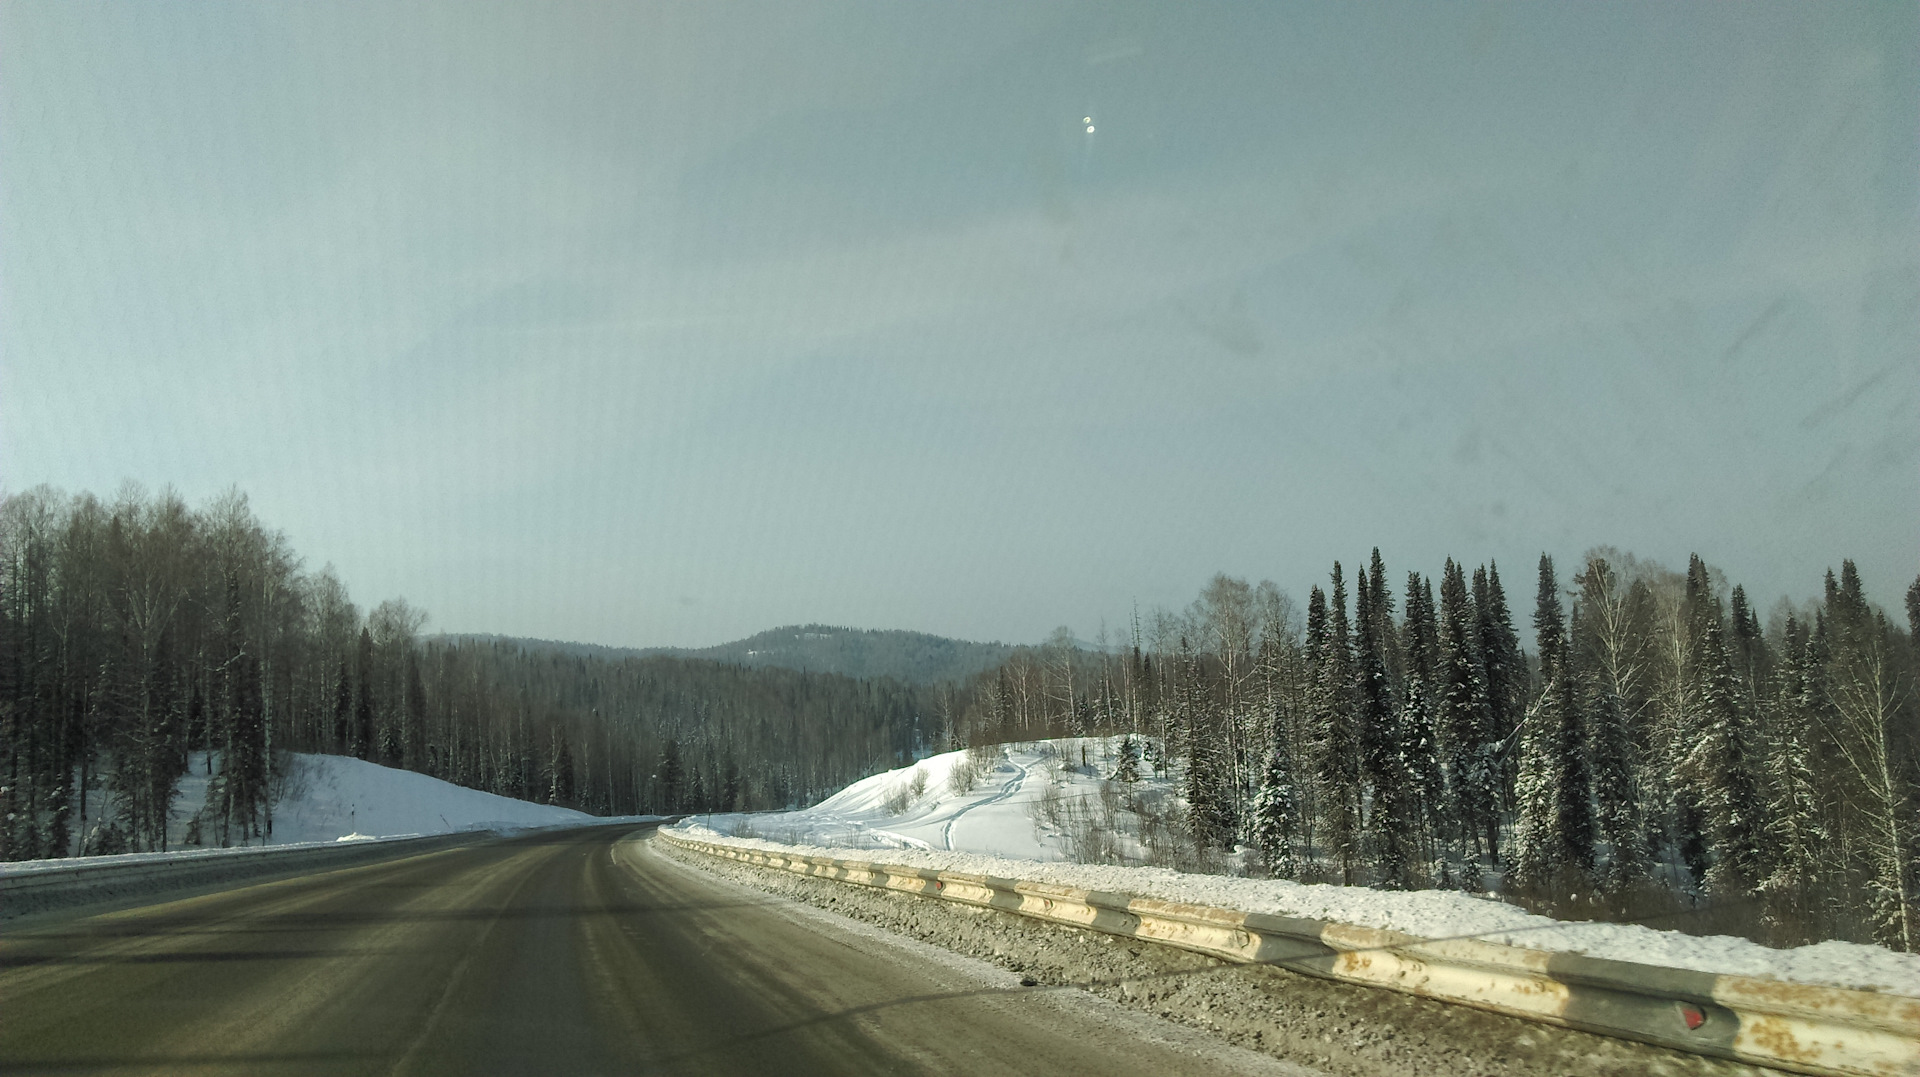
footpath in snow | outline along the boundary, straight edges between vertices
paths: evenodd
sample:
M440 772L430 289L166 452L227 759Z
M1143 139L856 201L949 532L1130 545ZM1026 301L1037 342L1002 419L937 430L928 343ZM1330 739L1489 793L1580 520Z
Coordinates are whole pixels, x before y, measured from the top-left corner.
M1023 879L1173 901L1393 930L1425 938L1473 937L1501 944L1699 971L1882 991L1920 998L1920 954L1895 953L1882 947L1835 941L1781 950L1730 936L1699 936L1629 924L1559 921L1495 900L1455 891L1388 892L1366 888L1184 873L1166 869L1068 863L1065 836L1038 823L1035 807L1053 783L1055 796L1098 792L1097 767L1063 770L1058 760L1109 759L1110 741L1089 739L1008 746L994 758L976 761L970 775L965 751L929 757L916 765L863 779L808 810L780 813L693 816L678 824L676 831L701 840L791 853L882 861L905 866ZM1166 793L1164 780L1150 779L1139 784L1150 793Z
M610 821L561 807L533 803L462 787L424 775L343 756L295 753L281 801L274 807L273 834L267 841L253 840L250 848L301 846L484 830L505 831ZM209 782L204 754L197 752L176 800L169 828L170 852L0 863L0 875L16 875L93 864L142 861L158 857L244 855L248 848L204 848L184 844L189 821L203 809ZM105 804L90 803L90 814L98 818Z

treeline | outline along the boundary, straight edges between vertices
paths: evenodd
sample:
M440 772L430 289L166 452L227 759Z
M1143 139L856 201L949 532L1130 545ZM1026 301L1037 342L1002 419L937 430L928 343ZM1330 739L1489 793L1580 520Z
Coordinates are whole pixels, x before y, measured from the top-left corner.
M423 641L424 613L396 599L362 613L331 569L307 573L283 536L262 526L236 491L194 511L173 494L126 488L110 502L42 487L0 503L0 860L161 847L182 839L224 846L268 836L289 750L340 753L425 773L478 789L605 814L750 809L808 803L868 773L906 762L924 748L925 690L896 683L660 657L612 661L527 650L496 642ZM179 784L194 760L205 760L209 790L205 806L177 804Z
M1532 620L1536 650L1523 650L1497 567L1447 563L1436 580L1414 573L1393 587L1378 552L1350 581L1339 564L1309 595L1304 618L1275 586L1217 576L1187 612L1154 614L1118 646L1088 653L1063 629L1048 646L1023 651L944 704L953 716L952 742L974 744L1093 733L1138 735L1150 763L1182 780L1193 846L1279 877L1401 888L1499 889L1541 908L1616 918L1685 910L1711 926L1786 944L1829 938L1873 939L1911 952L1920 938L1920 581L1907 591L1904 629L1867 600L1851 561L1826 577L1823 598L1803 609L1782 603L1765 627L1740 586L1730 588L1696 556L1683 576L1611 551L1594 552L1564 586L1550 557L1540 559Z

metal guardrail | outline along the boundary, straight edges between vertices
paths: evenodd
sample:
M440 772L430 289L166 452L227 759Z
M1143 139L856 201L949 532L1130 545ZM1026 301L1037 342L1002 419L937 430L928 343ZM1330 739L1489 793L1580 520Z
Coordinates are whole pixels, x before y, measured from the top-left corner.
M79 857L70 865L0 876L0 921L43 912L80 908L135 897L163 897L170 892L212 885L356 865L433 851L489 837L490 832L478 831L411 838L245 850L223 850L216 854L161 857L136 862L90 863Z
M1813 986L1632 963L1462 939L1426 939L1391 931L1165 901L1022 880L761 850L692 839L661 829L658 836L678 846L721 858L812 876L1011 912L1037 919L1167 944L1235 962L1275 964L1291 970L1680 1050L1805 1073L1851 1077L1915 1077L1920 1074L1920 999L1860 990Z

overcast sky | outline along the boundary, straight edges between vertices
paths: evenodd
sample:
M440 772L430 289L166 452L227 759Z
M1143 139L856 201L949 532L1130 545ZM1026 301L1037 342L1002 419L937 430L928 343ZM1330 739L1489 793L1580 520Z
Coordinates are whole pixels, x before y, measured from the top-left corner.
M1214 571L1274 579L1295 594L1380 545L1394 576L1496 557L1524 619L1541 550L1571 572L1585 549L1607 543L1682 568L1696 550L1767 604L1817 594L1821 573L1849 555L1889 609L1920 568L1920 13L1913 3L1748 5L794 4L37 3L0 2L0 485L111 492L128 477L199 500L237 484L315 567L332 561L362 604L400 594L431 611L433 627L629 644L706 644L808 620L1026 642L1065 622L1085 637L1143 607L1185 604Z

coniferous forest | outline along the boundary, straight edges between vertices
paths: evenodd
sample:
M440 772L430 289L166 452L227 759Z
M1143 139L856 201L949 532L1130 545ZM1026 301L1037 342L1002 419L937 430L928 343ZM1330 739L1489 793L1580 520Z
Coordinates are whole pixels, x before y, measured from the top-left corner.
M1543 555L1537 567L1527 652L1499 568L1446 562L1436 580L1415 572L1394 580L1377 550L1363 569L1333 565L1326 587L1312 587L1304 614L1275 586L1217 576L1188 611L1151 613L1118 648L1076 649L1065 631L973 681L954 742L974 744L1085 734L1127 734L1123 770L1141 743L1146 761L1183 782L1185 865L1247 871L1314 882L1494 891L1548 913L1747 935L1779 946L1837 937L1913 951L1920 942L1920 579L1905 594L1904 626L1870 602L1850 561L1825 577L1822 598L1802 608L1782 601L1763 622L1747 595L1695 556L1683 575L1615 551L1594 551L1569 575Z
M190 761L205 759L211 789L196 829L206 844L237 844L267 835L287 751L343 753L505 795L606 813L748 810L808 804L856 779L936 750L1060 736L1127 733L1126 765L1180 777L1192 863L1309 881L1496 891L1548 911L1744 933L1780 944L1838 937L1920 948L1920 579L1893 618L1868 598L1850 561L1826 575L1820 599L1800 607L1781 600L1762 618L1743 589L1694 556L1684 573L1601 549L1566 574L1544 555L1534 576L1530 651L1498 567L1446 562L1437 576L1392 577L1378 552L1350 574L1338 563L1301 609L1277 586L1217 576L1189 609L1137 616L1127 639L1085 647L1066 630L963 682L920 684L663 656L611 658L484 638L424 638L425 612L394 599L362 611L330 569L313 570L233 492L199 508L130 487L109 501L37 488L0 504L0 858L163 848Z

